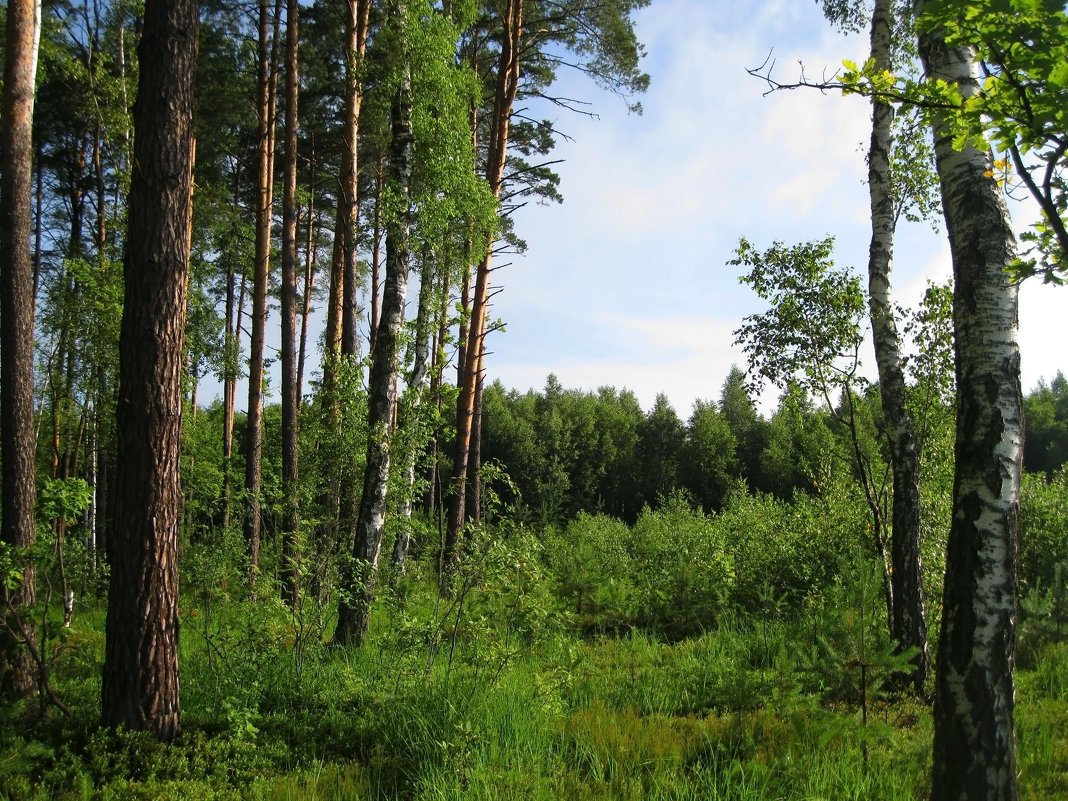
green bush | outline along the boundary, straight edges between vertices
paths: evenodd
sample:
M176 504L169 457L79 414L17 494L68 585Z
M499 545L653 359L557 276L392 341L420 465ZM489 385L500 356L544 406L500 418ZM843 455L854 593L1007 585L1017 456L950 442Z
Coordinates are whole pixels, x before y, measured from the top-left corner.
M852 492L842 487L841 492L829 493L826 499L797 493L790 504L768 495L735 494L721 514L718 523L729 546L734 568L734 581L731 599L737 610L750 613L762 610L768 597L782 600L786 610L797 611L806 598L832 583L842 572L844 555L853 552L864 534L866 521L862 504L852 497Z
M1025 474L1022 481L1020 516L1020 580L1022 585L1029 588L1040 586L1051 589L1057 565L1068 566L1068 466L1063 466L1048 481L1043 474Z

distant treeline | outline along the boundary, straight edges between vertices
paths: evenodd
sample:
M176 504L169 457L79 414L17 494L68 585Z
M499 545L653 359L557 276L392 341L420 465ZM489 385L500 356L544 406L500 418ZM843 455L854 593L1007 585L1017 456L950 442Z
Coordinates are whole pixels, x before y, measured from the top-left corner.
M839 417L816 405L797 391L786 392L769 420L758 413L743 371L735 367L725 380L718 401L696 401L688 419L684 421L662 393L648 412L643 411L632 391L605 386L594 392L563 388L555 376L550 375L543 390L520 393L493 382L485 391L482 453L485 462L498 462L513 484L494 486L499 495L532 522L564 522L580 512L604 512L632 523L646 504L656 509L660 500L682 490L706 511L719 511L734 486L789 499L795 491L818 492L820 484L835 470L850 469L849 427ZM1068 460L1068 382L1060 372L1050 384L1042 382L1025 399L1027 429L1024 470L1051 474ZM857 431L872 459L885 460L885 441L876 384L855 404ZM953 409L928 403L921 416L926 455L931 462L951 455Z

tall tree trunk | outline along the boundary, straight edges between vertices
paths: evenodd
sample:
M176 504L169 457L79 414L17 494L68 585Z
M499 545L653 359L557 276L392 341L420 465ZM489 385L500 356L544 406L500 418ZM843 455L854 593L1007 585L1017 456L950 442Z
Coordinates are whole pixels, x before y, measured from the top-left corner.
M432 348L429 391L435 405L434 420L440 420L442 401L440 389L443 378L445 359L444 347L448 333L450 297L450 271L446 265L441 272L441 283L436 311L436 331ZM438 470L439 442L441 435L440 425L433 431L427 469L427 488L423 503L425 513L429 517L434 514L435 508L440 501L437 490L440 483ZM470 262L465 256L465 264Z
M355 356L357 349L356 321L357 317L357 264L356 253L359 206L358 195L358 155L359 119L362 102L360 67L366 49L371 0L347 0L347 12L345 20L345 38L346 46L345 71L346 85L344 115L343 147L341 167L338 222L341 228L343 248L341 306L341 355Z
M433 253L428 250L423 254L420 272L420 289L414 342L412 348L412 369L407 379L406 393L411 401L404 405L401 426L409 431L417 423L426 381L430 366L432 302L436 292ZM418 453L425 445L409 433L405 438L404 489L399 514L400 524L393 552L393 564L403 571L411 539L411 518L415 500L414 493Z
M40 25L40 4L32 0L9 0L7 7L6 50L2 103L3 127L0 142L0 443L2 447L2 504L0 508L0 539L6 545L24 548L32 546L35 536L35 436L33 397L33 267L30 255L30 222L33 106ZM0 598L5 625L0 624L0 691L10 698L26 697L33 691L35 674L29 654L20 646L21 632L13 636L8 626L19 628L14 621L7 620L8 611L35 602L35 578L32 566L27 566L18 585L0 582Z
M223 397L222 463L221 514L222 529L226 529L229 523L231 495L231 472L234 406L236 385L236 346L237 342L235 313L236 275L232 265L227 270L226 283L225 308Z
M465 505L467 518L476 524L481 521L482 501L480 473L481 461L482 429L482 405L484 385L483 376L480 374L476 388L472 423L467 476ZM485 346L480 344L479 362L482 362L484 354L481 349Z
M119 439L115 526L102 688L102 718L105 725L148 730L167 741L179 732L178 636L178 586L177 555L180 503L179 467L182 401L181 380L186 309L188 209L191 197L191 158L193 94L198 12L196 0L146 0L141 44L138 98L134 109L135 153L128 208L129 217L124 266L125 290L120 346L120 393L117 411Z
M37 295L38 295L43 258L43 242L44 186L44 178L41 163L43 151L43 143L39 140L36 145L34 207L34 242L32 260L33 277L32 282L32 303L31 310L35 312Z
M489 278L492 260L492 247L488 249L477 269L460 391L457 404L456 447L453 469L453 492L447 530L441 562L446 573L454 570L458 562L457 538L466 520L465 508L467 475L475 416L476 395L482 375L483 342L489 294ZM486 171L486 179L495 197L500 197L509 141L511 111L519 86L522 50L520 44L523 28L523 0L507 0L503 19L501 48L497 69L493 116L491 120Z
M316 158L314 136L312 136L309 163L309 196L306 225L305 258L305 266L302 299L301 324L298 351L297 385L298 407L302 401L308 336L316 263L316 248L318 240L318 217L315 206L315 192Z
M942 624L937 661L932 796L935 801L1015 801L1018 797L1014 734L1014 660L1017 581L1019 493L1022 451L1020 368L1017 289L1005 272L1017 254L1003 194L991 176L992 156L972 148L956 151L946 124L935 120L936 159L953 261L955 286L953 308L958 399L953 514L948 546ZM949 48L935 33L920 36L920 53L928 77L957 85L965 99L980 90L974 50L964 47ZM921 13L926 3L920 0L916 12Z
M291 605L295 605L299 589L298 549L297 542L299 521L298 454L298 400L296 338L297 288L297 194L298 60L298 0L287 0L284 171L282 238L282 278L281 297L282 329L282 484L284 511L282 526L282 595Z
M392 418L396 399L396 383L404 317L404 307L410 262L411 184L413 142L411 112L411 76L407 73L396 93L391 110L392 134L389 171L395 197L405 201L396 218L387 220L386 249L386 277L382 305L382 316L372 357L369 380L368 442L364 482L356 528L356 538L351 563L347 569L346 592L339 603L336 641L345 644L359 644L367 630L385 518L393 436ZM404 14L403 4L398 1L396 13Z
M252 299L252 325L250 335L250 360L248 386L245 486L245 506L244 533L250 561L250 582L254 582L258 570L261 529L263 375L272 218L275 129L274 106L275 86L272 66L270 36L270 0L260 0L258 27L258 91L259 133L255 260Z
M345 96L344 147L341 166L336 236L340 236L340 250L338 306L340 336L339 355L354 365L358 349L356 330L357 310L357 282L356 257L359 204L358 195L358 165L359 119L362 102L361 68L367 45L371 0L347 0L347 14L345 20L346 57L345 62L346 89ZM333 548L337 542L344 542L343 551L353 548L356 541L360 502L359 487L351 469L340 470L342 481L331 480L331 508L337 509L337 523L329 541ZM327 385L327 399L331 404L329 426L341 424L333 384ZM338 458L351 458L338 453Z
M930 667L926 618L924 606L920 544L920 468L919 453L911 417L905 406L905 385L900 345L892 297L892 265L896 212L891 184L890 164L894 110L891 105L872 98L873 125L869 153L869 183L872 229L869 257L869 306L881 391L880 395L889 438L893 483L890 579L892 583L891 635L901 650L917 648L910 679L916 691L922 692ZM890 70L893 22L893 0L876 0L872 17L871 52L878 70Z
M372 242L371 275L369 294L370 298L369 329L369 349L374 350L375 338L381 315L380 303L381 287L381 252L383 189L385 185L385 157L381 156L376 168L375 179Z

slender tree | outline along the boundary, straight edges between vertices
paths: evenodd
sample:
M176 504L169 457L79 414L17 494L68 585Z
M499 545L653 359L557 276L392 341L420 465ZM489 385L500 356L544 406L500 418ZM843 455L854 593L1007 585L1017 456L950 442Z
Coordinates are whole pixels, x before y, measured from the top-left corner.
M915 649L911 681L916 692L922 692L930 667L920 545L921 523L919 450L911 416L906 406L904 370L892 294L892 275L894 236L898 214L891 174L894 110L892 105L876 96L872 98L872 131L868 155L868 171L872 229L868 267L868 301L880 386L880 396L890 444L890 462L893 480L890 550L892 595L890 633L900 649ZM871 56L878 70L891 70L894 30L894 0L875 0L871 24Z
M28 547L33 544L35 532L35 434L33 400L33 268L30 251L31 170L33 161L32 128L36 71L40 24L40 3L33 0L9 0L7 9L3 98L3 129L0 144L0 360L0 442L2 446L2 506L0 510L0 542L5 546ZM12 697L26 696L34 687L34 675L30 657L18 642L27 635L15 621L5 619L0 631L0 690ZM5 580L0 583L0 598L6 611L35 602L34 574L31 566L23 572L22 579L14 588Z
M120 392L116 414L119 434L111 581L108 604L102 692L102 717L105 725L148 730L167 741L179 732L178 638L178 582L177 555L180 504L179 469L189 224L190 220L193 93L198 14L197 0L146 0L139 54L138 97L134 114L134 154L124 268L125 288L120 347Z
M351 592L339 602L336 640L342 644L360 643L367 629L386 512L387 490L392 456L393 416L396 399L398 366L403 328L405 299L411 255L410 243L412 222L411 185L413 164L412 89L410 68L406 62L391 107L391 141L389 161L389 180L397 207L388 217L386 225L386 276L381 313L370 369L367 458L351 565ZM398 18L399 27L404 28L405 4L397 0L392 11ZM402 32L401 47L408 46Z
M272 51L277 42L277 35L271 38L270 27L271 8L269 0L260 0L258 22L258 95L259 135L257 155L256 243L252 298L248 390L245 480L246 493L244 531L250 562L250 581L254 581L258 569L261 534L261 515L264 361L273 205L273 184L275 149L275 107L276 83L273 67ZM275 28L277 34L278 14L276 9Z
M953 513L948 545L942 626L937 660L932 798L936 801L1014 801L1018 796L1014 735L1014 656L1016 611L1019 495L1022 450L1020 369L1017 290L1006 270L1016 259L1016 246L1002 192L995 181L991 154L972 147L956 150L945 119L936 118L934 126L937 166L953 261L955 357L958 394ZM972 47L947 45L937 30L920 35L919 48L927 77L957 87L964 100L979 92L979 70ZM921 15L928 2L920 0L915 8Z
M467 516L466 506L468 473L475 420L476 395L482 378L483 343L489 299L489 279L492 263L492 249L488 249L476 270L465 348L465 354L457 401L455 449L452 480L453 490L441 563L445 572L454 570L459 558L458 538ZM494 197L499 199L504 179L513 105L519 90L522 60L521 39L523 32L524 0L506 0L501 17L500 32L500 49L496 71L485 175L485 179Z
M287 0L285 110L284 173L282 236L282 285L281 290L282 334L282 471L284 514L282 525L282 560L283 592L288 601L295 604L299 590L297 562L299 557L297 539L299 520L298 412L299 394L297 379L296 325L297 307L297 175L299 64L298 0Z

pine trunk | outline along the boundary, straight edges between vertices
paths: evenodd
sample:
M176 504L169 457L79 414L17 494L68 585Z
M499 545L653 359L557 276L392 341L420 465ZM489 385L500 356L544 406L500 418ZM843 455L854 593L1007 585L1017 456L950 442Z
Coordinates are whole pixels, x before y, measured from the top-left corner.
M270 0L260 0L258 26L258 103L259 127L255 260L252 297L247 416L246 424L245 507L244 532L250 565L249 581L254 582L258 569L261 534L262 434L264 353L273 202L274 130L274 88L270 52Z
M946 126L935 121L935 146L942 198L953 259L955 289L953 307L958 400L953 515L948 546L942 625L937 659L932 797L936 801L1015 801L1018 797L1014 734L1014 661L1017 579L1019 493L1022 451L1020 370L1017 290L1005 271L1017 255L1003 194L991 176L991 155L972 148L956 151ZM966 99L978 91L978 69L971 48L949 48L935 34L920 37L920 50L927 76L957 85Z
M465 350L465 356L457 403L456 448L453 469L453 493L441 562L445 574L455 571L459 560L457 540L466 520L466 488L475 418L476 397L483 372L484 337L489 295L489 277L492 261L492 248L488 249L477 269ZM512 107L518 91L522 53L520 45L523 29L523 0L507 0L503 17L501 49L497 67L493 116L491 121L487 155L486 180L495 197L500 197L509 142Z
M305 267L302 298L301 323L298 351L297 384L298 409L302 402L309 325L311 312L316 263L316 244L318 240L318 218L315 207L315 181L316 169L314 135L312 137L309 170L309 198L307 210L305 250Z
M32 122L41 7L32 0L9 0L7 7L5 66L2 103L3 127L0 143L0 361L0 442L2 446L2 505L0 509L0 541L9 546L29 548L35 539L35 427L33 401L33 267L29 248L31 229ZM30 655L19 645L19 637L9 636L7 625L0 625L0 691L11 699L30 695L36 683ZM35 601L35 576L31 565L16 586L0 581L0 599L3 615Z
M282 524L282 564L281 569L283 597L292 605L296 604L299 587L299 556L297 542L299 522L298 401L296 336L297 296L297 201L298 53L299 0L287 0L284 172L282 236L282 276L281 299L282 334L282 483L284 514Z
M141 41L138 98L134 108L135 154L128 207L129 215L124 268L125 290L120 343L120 392L118 402L118 470L114 505L115 525L102 688L102 718L105 725L149 730L165 741L175 738L179 729L177 546L181 497L179 482L183 353L186 307L187 249L191 176L193 93L198 12L196 0L147 0Z

